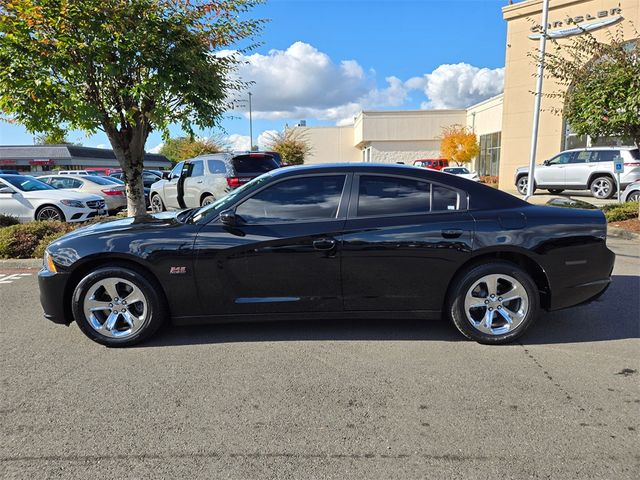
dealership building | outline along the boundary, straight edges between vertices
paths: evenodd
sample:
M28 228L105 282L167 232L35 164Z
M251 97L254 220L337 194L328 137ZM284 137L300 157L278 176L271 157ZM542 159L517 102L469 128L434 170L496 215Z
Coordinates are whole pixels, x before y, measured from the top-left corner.
M15 146L0 146L0 170L16 170L20 172L39 172L55 170L80 170L93 167L119 168L118 162L112 150L72 145L17 145ZM172 167L172 163L163 155L146 153L144 160L144 168L157 169L168 169Z
M454 124L465 125L479 136L480 153L471 166L482 175L499 175L501 189L514 191L513 176L516 168L528 164L534 109L534 95L537 65L530 54L535 56L539 43L539 33L535 26L540 22L543 0L525 0L518 2L511 2L502 9L502 15L507 24L504 93L462 110L363 111L354 120L353 125L329 127L302 127L313 149L307 163L342 162L411 163L414 159L440 157L440 139L443 128ZM640 29L640 2L636 0L550 0L548 35L561 44L588 29L598 40L606 42L609 28L621 27L626 39L637 40L636 29ZM552 113L553 109L562 107L558 99L543 96L542 101L536 161L539 163L564 149L595 145L591 138L575 136L569 125L559 116ZM550 79L544 79L543 94L556 92L561 88ZM597 144L620 144L625 142L618 138L600 138ZM547 49L556 48L548 41Z

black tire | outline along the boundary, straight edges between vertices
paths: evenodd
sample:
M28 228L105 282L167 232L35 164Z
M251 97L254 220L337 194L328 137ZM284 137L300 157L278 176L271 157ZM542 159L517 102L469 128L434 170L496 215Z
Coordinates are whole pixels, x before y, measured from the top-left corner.
M610 198L615 194L616 190L616 186L614 180L610 177L605 175L596 177L592 180L589 186L592 196L596 198L602 199L606 199Z
M128 266L120 266L114 265L99 268L90 272L79 282L74 291L72 299L72 310L74 318L80 329L87 337L96 342L111 347L126 347L139 343L152 336L165 321L167 307L161 288L156 281L141 271L134 270ZM99 286L102 281L109 282L114 279L121 281L116 288L116 293L123 295L122 299L115 298L120 301L127 298L124 282L130 283L139 289L144 297L144 304L146 308L144 318L131 335L124 335L120 338L116 338L102 334L91 324L85 313L85 297L98 286L98 290L93 295L94 299L98 294L110 296ZM112 331L126 325L124 318L116 313L117 321ZM132 313L134 308L140 308L138 303L135 302L127 306L125 302L121 307ZM107 309L97 311L96 317L100 315L104 317L114 312ZM103 296L99 303L106 303L114 300L105 300ZM121 308L110 303L109 306ZM107 322L105 318L104 322L105 326Z
M638 190L631 192L627 197L626 201L633 201L635 202L640 201L640 191Z
M539 314L539 290L530 275L515 264L498 260L488 263L477 265L456 276L452 283L448 294L446 311L457 329L466 337L483 344L505 344L513 341L522 335L535 321ZM518 281L527 293L527 304L523 318L517 326L504 333L499 333L501 321L507 326L507 322L498 314L497 306L493 312L497 333L484 333L475 326L465 310L465 300L474 285L475 285L488 275L506 275ZM474 313L483 319L491 307L483 305L474 309ZM502 302L500 295L508 295L508 290L500 294L500 289L506 286L498 280L495 303L498 299ZM510 312L509 308L516 308L513 303L504 301L503 312ZM486 303L485 298L489 299L488 293L486 297L478 296L478 303ZM524 303L518 303L521 307Z
M35 214L35 220L38 221L56 220L58 221L65 222L66 220L65 216L61 209L53 205L44 205L37 210Z
M151 195L150 200L150 207L153 213L165 212L166 208L159 194L155 193Z
M201 206L203 207L208 205L216 201L215 197L214 197L211 195L206 195L202 198L201 202Z
M527 191L528 175L522 175L517 178L516 183L516 187L518 192L522 195L527 195ZM536 187L535 183L534 181L533 189L532 193L535 193Z
M563 189L548 189L549 193L556 195L561 193L565 190Z

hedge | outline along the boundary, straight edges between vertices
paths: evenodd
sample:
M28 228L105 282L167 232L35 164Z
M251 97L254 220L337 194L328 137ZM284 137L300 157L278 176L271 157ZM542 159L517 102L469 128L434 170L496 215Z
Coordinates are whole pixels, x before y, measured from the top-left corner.
M608 222L622 221L631 219L638 218L639 214L639 202L627 202L620 204L610 204L603 207L602 208Z
M0 258L31 258L43 255L44 249L49 243L63 235L75 229L76 225L55 221L36 221L28 223L13 225L0 228Z

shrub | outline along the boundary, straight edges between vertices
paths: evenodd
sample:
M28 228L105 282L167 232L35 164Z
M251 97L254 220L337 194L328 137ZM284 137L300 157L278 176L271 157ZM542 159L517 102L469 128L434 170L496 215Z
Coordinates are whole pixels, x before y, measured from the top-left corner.
M621 204L612 204L604 206L602 209L606 217L608 222L622 221L631 219L638 218L639 206L639 202L626 202Z
M10 226L0 229L0 258L32 258L37 247L47 238L51 241L73 230L74 226L66 223L55 221L47 221L45 222L32 222Z
M0 214L0 228L9 226L16 225L19 223L18 219L12 216L3 214Z

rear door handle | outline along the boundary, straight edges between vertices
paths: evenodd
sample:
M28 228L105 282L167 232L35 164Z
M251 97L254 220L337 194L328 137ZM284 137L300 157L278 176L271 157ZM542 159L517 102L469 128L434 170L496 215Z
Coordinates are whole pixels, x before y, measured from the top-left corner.
M463 230L442 230L441 234L444 238L449 239L453 239L458 238L463 234Z
M330 250L334 248L336 244L336 239L324 238L313 241L313 247L317 250L325 251Z

